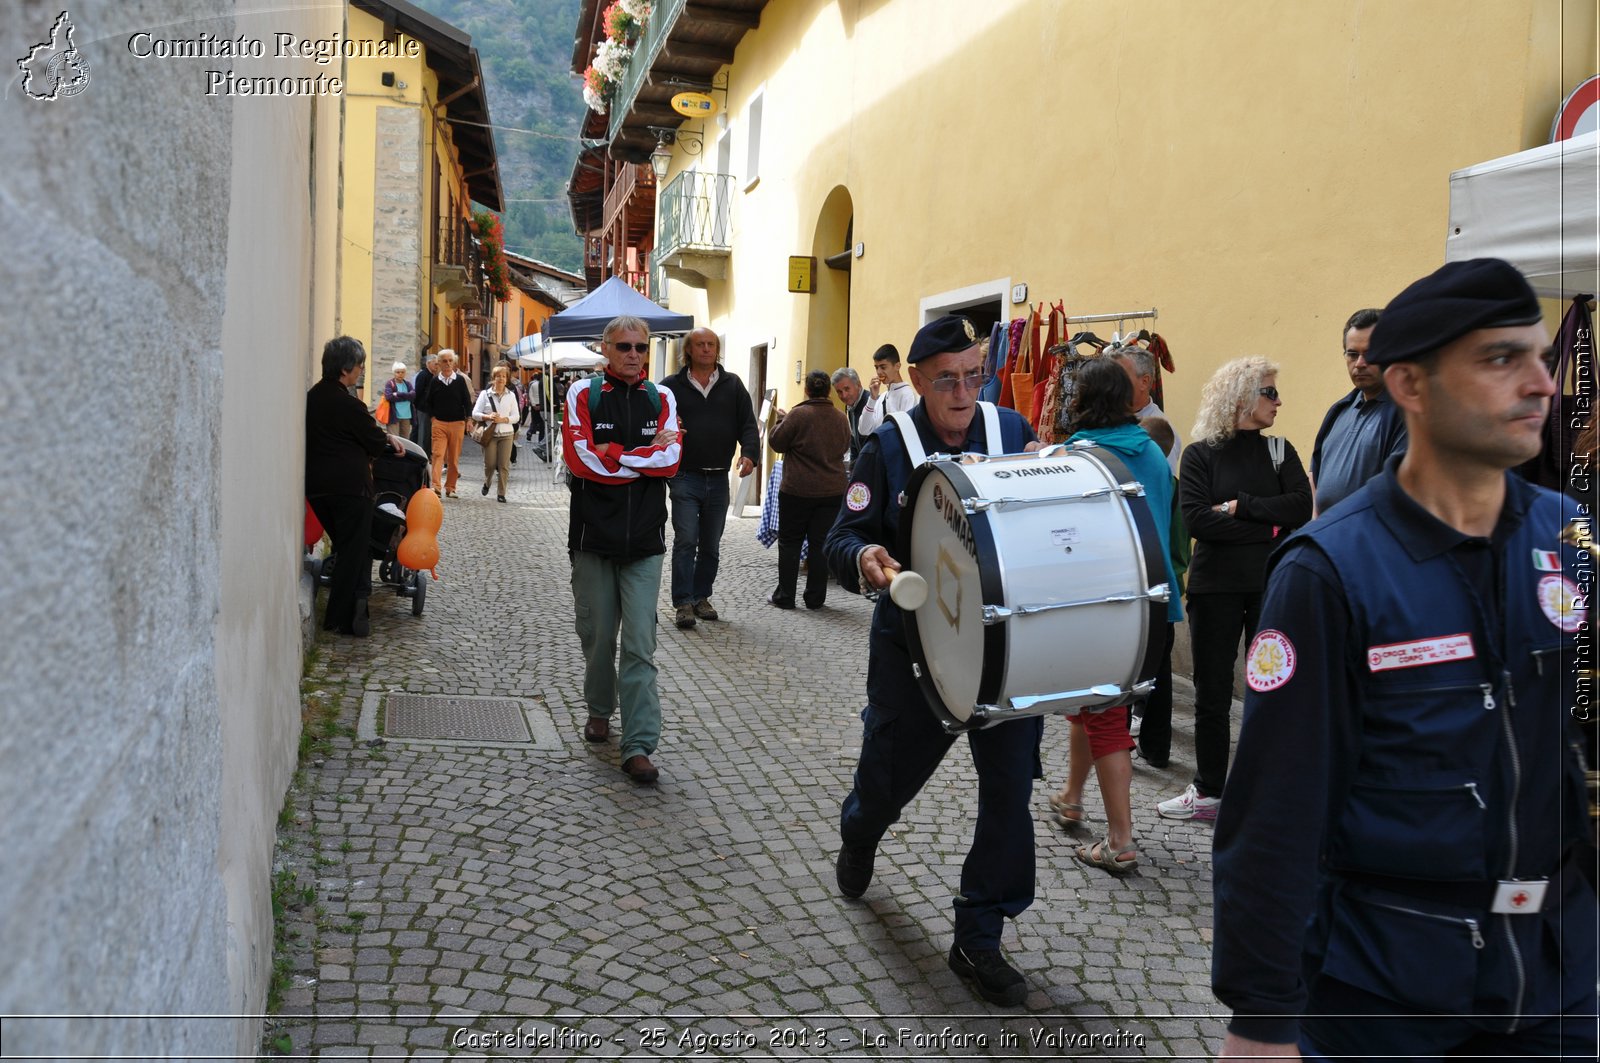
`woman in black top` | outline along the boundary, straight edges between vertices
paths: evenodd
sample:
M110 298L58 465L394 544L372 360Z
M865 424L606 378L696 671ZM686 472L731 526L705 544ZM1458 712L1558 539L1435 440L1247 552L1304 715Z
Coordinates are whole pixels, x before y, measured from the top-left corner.
M1184 451L1179 476L1179 503L1189 533L1196 541L1187 576L1188 619L1194 671L1196 775L1184 793L1157 805L1161 816L1178 819L1215 819L1227 775L1233 678L1241 637L1253 639L1259 618L1268 555L1285 534L1312 518L1311 487L1295 449L1284 439L1262 435L1274 423L1281 400L1276 386L1278 366L1262 358L1246 356L1221 366L1203 388L1193 443Z
M368 634L368 602L371 586L371 561L369 546L374 496L370 460L388 449L404 453L398 438L389 436L349 388L362 378L366 354L359 340L344 336L328 341L322 352L322 379L307 392L306 403L305 490L310 506L330 538L335 558L323 628L363 637Z

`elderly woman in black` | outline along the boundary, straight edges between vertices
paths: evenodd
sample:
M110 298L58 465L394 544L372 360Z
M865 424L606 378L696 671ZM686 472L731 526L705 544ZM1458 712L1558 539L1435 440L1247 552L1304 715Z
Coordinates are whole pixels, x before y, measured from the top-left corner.
M344 335L327 342L321 355L322 377L306 394L305 492L310 506L330 538L336 557L324 619L324 628L364 638L369 632L368 603L371 587L371 559L368 551L375 494L371 474L371 459L391 448L397 454L405 452L399 438L388 435L358 398L348 390L362 377L367 354L359 340Z

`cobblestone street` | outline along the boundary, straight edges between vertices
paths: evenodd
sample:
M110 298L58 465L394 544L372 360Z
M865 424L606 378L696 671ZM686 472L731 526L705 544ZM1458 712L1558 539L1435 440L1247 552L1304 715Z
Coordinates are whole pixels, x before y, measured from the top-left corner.
M306 696L338 705L342 736L303 765L277 864L315 887L315 902L288 912L290 984L264 1040L310 1056L622 1058L1202 1058L1220 1042L1224 1012L1209 992L1211 825L1160 820L1153 804L1182 790L1193 770L1189 688L1179 679L1172 766L1159 772L1135 760L1134 803L1140 870L1123 880L1077 864L1070 850L1105 827L1095 784L1089 783L1090 828L1074 836L1055 824L1044 799L1066 773L1066 722L1046 721L1045 781L1037 785L1038 899L1008 930L1004 946L1031 986L1022 1009L992 1008L947 969L951 905L973 824L977 783L962 741L881 846L874 881L861 901L843 901L833 884L838 820L860 738L870 604L831 585L826 609L779 611L766 604L778 556L755 542L756 520L729 518L714 601L722 620L676 630L663 573L658 656L664 722L658 787L636 787L619 771L617 739L594 747L583 741L582 668L568 583L566 491L524 445L506 506L478 494L479 451L467 445L459 500L446 500L439 573L418 619L407 601L375 587L368 640L320 635L304 684ZM399 692L520 698L531 722L531 742L479 743L400 740L383 735L384 695Z

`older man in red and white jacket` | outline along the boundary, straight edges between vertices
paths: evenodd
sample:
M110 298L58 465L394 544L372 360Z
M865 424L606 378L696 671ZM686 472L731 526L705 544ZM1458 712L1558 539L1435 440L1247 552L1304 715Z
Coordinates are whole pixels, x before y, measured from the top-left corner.
M621 703L621 769L637 783L655 783L659 772L650 759L660 738L661 713L653 658L656 646L656 605L665 550L667 484L680 462L680 431L672 392L654 387L645 377L649 346L649 327L636 317L613 318L602 334L603 352L608 361L604 374L575 384L567 391L563 442L572 493L568 534L577 629L586 660L584 694L588 715L583 737L596 744L610 739L610 715ZM622 661L616 663L619 633Z

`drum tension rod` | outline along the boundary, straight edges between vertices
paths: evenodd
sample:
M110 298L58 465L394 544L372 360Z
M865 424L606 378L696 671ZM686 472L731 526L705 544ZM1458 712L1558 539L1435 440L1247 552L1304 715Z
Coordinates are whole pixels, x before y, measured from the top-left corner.
M1078 701L1093 703L1093 708L1088 704L1075 706L1080 710L1094 711L1094 708L1109 708L1122 704L1129 698L1148 695L1154 688L1153 680L1134 684L1130 691L1113 684L1103 684L1084 689L1010 698L1011 710L1027 710L1047 702Z
M993 499L979 498L963 500L963 508L967 514L982 512L990 508L1017 505L1023 506L1091 501L1117 494L1127 497L1142 497L1146 494L1143 485L1138 482L1129 482L1118 485L1092 489L1078 494L1034 497L1029 498L1008 496Z
M985 604L982 609L982 621L986 626L1002 622L1010 618L1062 609L1113 603L1146 601L1165 602L1170 600L1170 586L1164 583L1152 587L1143 592L1134 592L1097 598L1055 603L1020 605L1012 608Z

